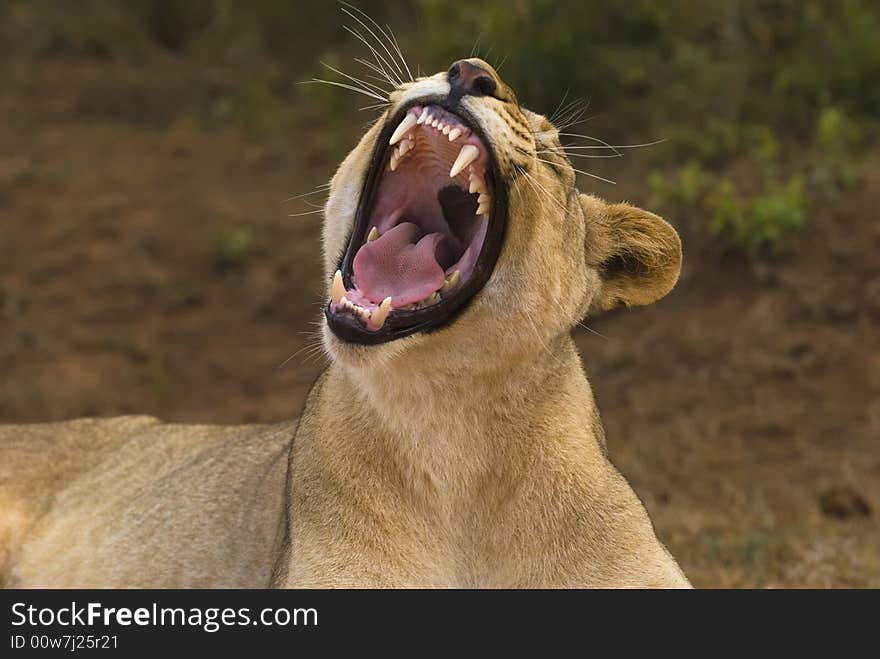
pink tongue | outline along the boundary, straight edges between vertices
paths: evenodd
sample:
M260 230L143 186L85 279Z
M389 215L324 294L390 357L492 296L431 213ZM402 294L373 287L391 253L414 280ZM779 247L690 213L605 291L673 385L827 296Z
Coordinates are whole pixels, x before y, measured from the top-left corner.
M362 246L356 254L353 263L354 275L358 289L372 302L379 303L386 297L392 297L392 308L396 308L425 299L443 285L445 274L435 257L439 245L445 236L440 233L431 233L420 237L423 231L413 223L403 222L386 231L381 237Z

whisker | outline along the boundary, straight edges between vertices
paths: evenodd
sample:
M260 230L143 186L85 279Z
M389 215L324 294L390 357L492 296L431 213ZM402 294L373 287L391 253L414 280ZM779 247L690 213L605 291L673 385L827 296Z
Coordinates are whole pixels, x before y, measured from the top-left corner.
M377 65L382 69L384 74L390 77L394 86L399 86L403 82L399 80L393 69L386 59L379 53L367 39L356 30L343 24L344 29L353 35L363 43L371 52L376 60ZM388 67L387 71L385 67Z
M597 159L620 158L626 154L590 154L570 153L562 151L567 157L575 157ZM560 151L555 149L536 150L536 153L550 153L559 155ZM554 164L553 162L548 164Z
M476 52L478 52L479 45L483 35L482 30L477 36L470 52L469 57L474 57Z
M572 110L561 122L557 127L557 130L562 131L591 121L602 115L596 114L584 117L584 115L589 108L589 103L587 103L581 108L576 110Z
M403 54L400 46L397 40L396 36L390 26L386 24L387 29L391 35L393 44L396 51L401 61L406 69L410 79L410 81L414 81L414 78L410 69Z
M372 25L376 27L386 40L395 50L400 60L407 72L410 81L412 81L413 77L400 48L392 29L386 23L387 32L368 14L361 9L349 3L342 0L341 4L345 5L367 19ZM402 78L404 73L398 68ZM393 57L389 51L389 57Z
M335 81L330 81L322 79L313 78L312 80L304 81L299 84L306 84L321 83L335 86L357 92L380 101L386 102L386 99L376 94L364 90L355 86Z
M631 149L652 146L666 142L666 137L652 142L638 144L597 146L598 145L563 145L563 149L567 151L572 149L581 150L588 150L617 149Z
M609 149L616 151L617 149L606 141L591 136L579 134L564 132L560 132L559 135L561 136L574 137L584 139L598 143Z
M304 351L314 346L314 342L309 342L301 348L289 356L278 365L274 368L277 370L282 368L298 355Z
M564 205L554 198L544 186L533 176L527 172L523 172L526 177L527 183L528 181L538 197L542 198L542 204L546 198L557 205L563 213L568 212ZM544 193L543 198L541 194L539 194L538 189L539 189Z
M324 211L323 207L314 210L297 213L292 214L288 214L288 217L299 217L319 213Z
M553 112L548 118L548 122L555 124L555 120L561 109L570 91L568 87L565 91L563 96L559 103Z
M372 70L380 76L382 76L382 80L386 81L393 86L396 86L394 81L388 74L384 69L365 59L361 58L354 58L354 62L355 61Z
M404 75L399 65L384 42L378 37L372 29L359 18L343 7L342 11L360 24L366 31L370 33L376 41L383 49L391 60L393 65L399 75L399 84L403 84L402 79ZM368 16L367 18L372 22L374 22ZM344 5L351 6L343 2ZM392 68L390 64L388 68Z
M321 184L312 191L297 195L289 197L283 200L279 203L287 203L294 200L304 197L328 191L330 187L330 182Z
M390 102L383 102L381 103L377 103L364 106L360 107L358 111L364 111L376 109L388 106Z
M390 92L387 90L374 84L345 73L322 61L320 62L323 66L336 73L343 76L356 84L361 84L366 90L374 91L380 95L387 96Z
M575 172L592 178L598 180L611 184L616 185L616 181L607 178L582 170L576 168L572 168Z
M584 99L573 99L573 100L563 107L557 109L550 120L557 128L560 131L575 124L583 115L587 109L587 105Z
M606 340L610 340L609 337L597 331L578 320L577 325L591 333L601 338Z

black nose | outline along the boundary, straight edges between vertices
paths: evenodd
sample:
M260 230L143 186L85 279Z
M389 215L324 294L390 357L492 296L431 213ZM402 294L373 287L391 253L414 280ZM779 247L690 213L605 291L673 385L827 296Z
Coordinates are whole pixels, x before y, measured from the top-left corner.
M491 96L495 94L497 87L497 82L488 70L468 60L457 60L450 68L447 74L450 85L450 96L456 101L465 95L482 96L486 95Z

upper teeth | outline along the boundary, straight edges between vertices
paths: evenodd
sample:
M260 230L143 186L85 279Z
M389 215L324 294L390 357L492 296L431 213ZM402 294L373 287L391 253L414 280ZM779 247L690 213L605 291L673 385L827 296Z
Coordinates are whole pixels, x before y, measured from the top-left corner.
M432 116L430 108L424 107L418 115L408 111L391 136L389 144L393 146L387 168L395 172L403 159L415 149L417 137L412 130L420 125L433 127L447 136L450 143L470 134L470 130L463 126L454 126L455 120L450 123L445 123L442 117ZM461 148L449 172L450 178L454 178L468 168L469 184L468 190L470 194L478 194L476 215L488 216L491 208L492 199L483 177L476 171L479 167L472 166L480 157L480 149L475 144L465 143ZM372 231L368 240L374 239Z
M411 128L417 124L417 118L413 114L408 112L396 129L390 139L389 144L392 145L396 144Z
M469 174L469 193L472 194L477 193L481 195L489 193L482 177L478 176L471 170Z
M475 146L471 144L465 144L461 149L457 158L452 166L449 174L450 178L454 178L456 176L475 160L479 157L479 149Z

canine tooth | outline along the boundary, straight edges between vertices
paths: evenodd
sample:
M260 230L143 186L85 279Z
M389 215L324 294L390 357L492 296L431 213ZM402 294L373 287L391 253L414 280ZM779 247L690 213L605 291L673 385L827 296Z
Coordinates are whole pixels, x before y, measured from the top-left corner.
M408 113L397 127L389 141L389 145L393 145L400 141L405 134L415 125L416 125L417 119L412 113Z
M379 231L378 231L377 227L373 226L370 231L367 237L367 242L371 242L375 240L380 237Z
M424 108L416 123L419 125L421 125L425 123L426 119L428 119L430 115L429 114L428 108Z
M455 129L450 130L448 134L448 138L450 142L454 141L456 139L461 135L462 131L458 128L453 128Z
M450 178L454 178L471 163L479 157L479 151L477 147L471 144L466 144L461 149L458 156L451 169L449 174Z
M457 285L460 279L460 271L456 270L453 274L446 278L443 285L440 290L443 293L447 292L453 288Z
M376 310L372 313L371 318L373 329L379 330L383 325L390 311L392 299L390 296L385 298Z
M344 297L346 291L342 279L341 271L337 270L334 276L331 288L331 299L333 302L338 304Z

